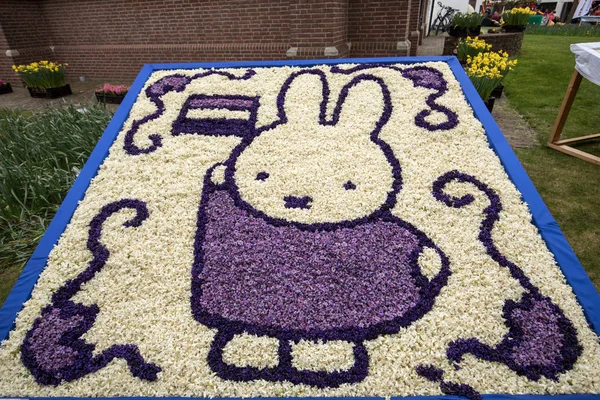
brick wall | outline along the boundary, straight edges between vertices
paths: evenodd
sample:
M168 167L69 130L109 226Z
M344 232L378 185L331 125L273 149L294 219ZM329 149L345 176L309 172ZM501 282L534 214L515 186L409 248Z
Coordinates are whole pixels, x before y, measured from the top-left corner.
M411 43L410 54L412 56L416 56L417 54L418 47L421 43L423 30L424 30L422 20L422 14L426 12L425 0L421 1L415 1L409 2L409 17L406 32L407 32L407 36Z
M419 10L422 0L371 1L367 0L225 0L215 1L169 0L1 0L0 5L0 77L11 77L10 65L48 59L69 64L68 72L71 77L81 76L126 79L133 78L144 63L274 59L325 58L415 55L418 43ZM8 49L13 56L4 55Z
M4 0L0 2L1 24L7 41L15 48L38 47L47 46L51 45L50 38L48 34L47 27L41 6L42 2L35 0Z
M6 80L12 83L19 83L20 79L13 73L11 66L15 64L28 63L37 60L51 58L53 54L51 48L51 41L41 6L41 2L36 0L1 0L0 7L0 79Z
M418 31L420 8L421 1L389 0L350 0L348 22L349 20L348 39L352 43L351 56L358 57L416 55L418 44L419 35Z
M211 43L219 44L230 43L267 43L288 41L291 19L288 0L260 0L256 1L226 0L213 1L113 0L45 0L40 2L47 19L49 29L55 45L128 45L132 44L143 45L184 43L188 44Z
M5 54L0 54L0 79L14 83L17 81L11 71L11 66L13 63L12 57L5 56ZM0 26L0 49L4 49L5 52L9 47L8 42Z
M410 47L406 40L406 26L408 22L408 1L390 1L350 0L348 23L348 39L351 43L351 57L374 57L392 55L407 55L407 51Z
M289 41L291 51L287 57L300 58L327 58L322 56L344 57L348 55L348 49L346 44L347 32L347 18L348 0L319 1L311 0L289 0L289 17L291 21Z

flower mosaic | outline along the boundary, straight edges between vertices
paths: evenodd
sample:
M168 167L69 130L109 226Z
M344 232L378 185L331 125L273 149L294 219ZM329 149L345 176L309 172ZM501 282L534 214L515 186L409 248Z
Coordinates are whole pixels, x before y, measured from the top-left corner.
M528 208L487 142L484 128L474 115L446 62L412 64L340 64L331 66L169 70L152 73L109 153L48 260L31 297L18 316L15 327L0 348L0 395L17 397L90 396L295 397L334 396L356 397L457 394L474 400L485 393L540 394L600 393L600 344L573 293L532 221Z

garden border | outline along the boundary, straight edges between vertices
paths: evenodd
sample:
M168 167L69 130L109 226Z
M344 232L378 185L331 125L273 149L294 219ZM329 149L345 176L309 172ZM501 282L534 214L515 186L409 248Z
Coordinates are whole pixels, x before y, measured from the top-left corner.
M80 200L82 200L93 178L106 157L111 146L119 133L146 81L154 71L163 70L202 68L234 68L329 65L345 63L393 63L410 64L418 62L446 62L461 85L463 92L475 115L482 123L491 146L498 156L510 179L521 193L523 199L529 206L533 221L556 260L583 309L587 320L596 334L600 333L600 296L552 216L491 115L456 58L447 56L409 57L279 61L254 61L205 63L149 64L144 65L127 94L58 210L0 311L0 340L7 339L19 311L30 297L39 276L46 264L50 252L68 225ZM557 398L583 400L600 400L600 394L552 395L527 395L483 394L485 400L553 400ZM401 398L406 400L461 399L457 396L412 396ZM124 400L152 399L150 397L119 397ZM56 397L39 397L40 400L75 399ZM189 397L169 397L162 399L189 400ZM357 398L334 398L340 400ZM380 399L374 397L366 399ZM314 398L301 398L307 400Z

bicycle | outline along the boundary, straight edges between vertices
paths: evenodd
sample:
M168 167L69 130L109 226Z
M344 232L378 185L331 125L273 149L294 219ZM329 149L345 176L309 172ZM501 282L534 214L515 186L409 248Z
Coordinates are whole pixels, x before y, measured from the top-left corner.
M452 22L452 18L455 12L459 11L451 7L443 5L439 0L437 5L441 8L436 18L432 24L429 33L434 29L436 37L440 31L444 32L448 31L451 26Z

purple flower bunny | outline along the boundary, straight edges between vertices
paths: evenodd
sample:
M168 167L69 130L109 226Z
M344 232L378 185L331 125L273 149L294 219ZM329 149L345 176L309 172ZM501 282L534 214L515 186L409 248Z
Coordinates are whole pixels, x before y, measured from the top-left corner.
M325 116L330 93L324 73L316 69L293 73L286 81L277 98L278 120L245 136L224 165L216 165L206 173L198 215L192 275L192 311L199 323L218 329L208 357L209 365L221 378L238 381L260 379L301 383L319 387L336 387L343 383L361 382L368 374L369 358L363 342L385 334L393 334L420 318L432 308L435 299L450 273L448 258L424 233L392 213L401 184L401 166L389 146L379 136L392 113L390 93L383 80L370 74L359 74L342 88L330 119ZM342 340L353 344L354 364L350 369L331 372L300 370L293 365L292 346L301 340L320 341ZM279 339L278 365L266 368L230 365L223 360L223 348L237 335L245 333ZM418 258L428 247L439 256L441 267L434 277L423 275ZM306 87L317 88L307 95Z

